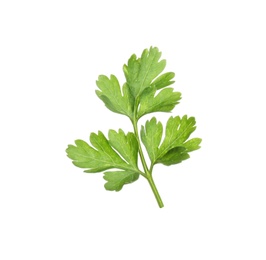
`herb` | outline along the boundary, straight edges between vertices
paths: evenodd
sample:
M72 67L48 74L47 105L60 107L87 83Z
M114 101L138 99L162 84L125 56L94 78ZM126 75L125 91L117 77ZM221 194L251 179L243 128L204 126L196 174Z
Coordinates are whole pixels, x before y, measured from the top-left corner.
M194 117L183 116L182 118L178 116L169 118L166 125L165 130L163 130L163 125L154 117L146 122L139 132L138 125L138 120L143 116L150 113L159 112L171 112L174 107L178 104L181 98L181 94L168 86L174 83L173 79L175 74L172 72L161 74L166 65L166 60L160 60L161 56L161 52L155 46L149 49L145 49L139 59L134 53L123 68L126 80L126 83L121 87L116 77L112 74L109 78L101 74L96 83L99 89L95 92L109 110L127 116L130 120L133 126L134 132L130 132L126 134L120 128L117 132L109 129L108 138L101 132L90 134L90 144L81 140L76 140L74 145L69 145L66 151L69 158L73 160L73 164L81 168L86 168L85 172L89 173L104 172L105 186L105 190L116 191L120 191L124 185L136 181L141 174L149 183L158 203L159 207L163 207L163 203L153 180L152 174L154 166L160 163L168 166L180 163L190 157L189 152L196 150L200 148L201 138L189 138L196 128L196 122ZM144 156L141 141L145 147L150 160L149 168ZM139 168L138 161L139 157L143 168ZM110 172L109 169L115 169Z

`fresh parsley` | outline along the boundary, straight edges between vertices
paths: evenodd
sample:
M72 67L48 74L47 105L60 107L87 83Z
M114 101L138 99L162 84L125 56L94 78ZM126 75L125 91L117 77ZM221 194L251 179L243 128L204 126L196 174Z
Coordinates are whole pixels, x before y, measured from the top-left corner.
M162 73L166 65L166 60L160 60L161 56L161 52L155 46L149 49L145 49L139 59L134 53L123 67L126 81L121 88L117 78L113 74L109 77L100 74L96 83L99 89L95 92L109 110L127 116L130 120L132 124L134 132L125 133L120 129L117 131L109 130L107 138L102 132L95 133L91 133L90 138L90 144L82 140L76 140L74 145L69 145L66 151L69 158L73 160L73 164L78 167L86 169L85 172L89 173L104 172L105 186L105 190L116 191L120 191L124 185L138 180L140 175L147 179L158 203L159 207L163 207L163 203L154 182L152 174L154 166L159 163L168 166L180 163L190 157L189 153L200 148L201 138L195 138L189 139L190 135L196 130L196 122L194 117L178 116L169 118L164 129L163 125L154 116L142 126L140 132L138 128L138 120L143 116L150 113L159 112L171 112L174 107L178 104L181 98L181 94L168 86L174 83L173 79L175 75L173 72ZM143 144L149 157L149 166L144 156L142 143ZM141 170L138 163L139 157L142 165Z

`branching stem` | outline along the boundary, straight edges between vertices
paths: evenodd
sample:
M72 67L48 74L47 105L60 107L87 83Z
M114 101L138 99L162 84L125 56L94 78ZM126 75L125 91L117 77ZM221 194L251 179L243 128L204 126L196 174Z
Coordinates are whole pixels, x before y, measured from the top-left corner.
M148 168L143 152L140 140L138 128L137 123L138 119L137 118L137 104L135 104L134 117L131 121L133 125L135 135L138 143L139 149L139 153L141 161L145 174L146 175L142 174L148 181L155 197L160 208L164 207L164 205L161 198L153 179L152 174L153 164L150 168L150 171Z

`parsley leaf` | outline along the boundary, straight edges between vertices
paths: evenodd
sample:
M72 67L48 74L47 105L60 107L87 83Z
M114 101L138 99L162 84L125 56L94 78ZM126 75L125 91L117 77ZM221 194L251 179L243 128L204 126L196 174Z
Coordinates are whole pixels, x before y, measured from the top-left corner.
M99 79L95 82L100 90L96 90L96 93L99 98L104 102L107 108L114 112L126 115L130 118L132 118L133 108L133 101L131 93L130 93L127 85L124 85L121 94L121 88L119 83L116 77L113 75L110 76L110 80L107 76L101 75L97 78Z
M181 118L180 117L180 116L173 117L171 116L168 120L166 126L166 131L165 138L160 148L159 157L164 154L172 148L179 146L185 142L196 128L195 123L196 125L195 117L190 117L189 119L186 115Z
M166 65L166 61L164 60L159 61L161 56L161 52L155 47L151 47L149 50L147 49L144 50L140 58L137 58L134 53L128 61L128 64L123 66L124 73L130 90L132 94L135 98L140 96L144 89L148 88L151 84L154 79L163 71Z
M157 161L156 160L158 157L159 150L159 146L161 142L163 131L163 127L161 122L157 122L156 118L154 116L151 120L146 122L145 127L141 125L141 139L146 148L148 154L152 164L153 164Z
M170 85L174 83L175 81L171 80L174 78L175 74L176 73L170 72L166 72L168 73L165 73L158 77L152 82L151 86L153 86L158 90L165 87Z
M112 147L107 139L102 132L98 131L98 135L92 132L90 136L90 141L94 148L84 141L80 140L75 141L76 146L72 145L69 145L66 151L69 158L73 160L73 164L78 167L82 168L86 168L85 172L89 173L100 172L104 170L114 168L126 170L130 170L134 172L139 172L136 162L133 164L131 164L132 157L135 157L136 151L132 149L131 155L124 152L129 150L128 146L136 141L132 135L132 133L128 135L131 143L125 143L125 150L123 150L117 145L114 147ZM125 160L123 160L120 156L114 149L115 148L122 155ZM119 137L122 138L124 133L120 133ZM112 138L111 144L115 139L112 136ZM113 132L110 129L111 137ZM123 139L128 139L125 135Z
M127 171L111 171L109 172L105 172L104 175L104 179L108 181L104 185L106 190L115 191L119 191L122 189L123 185L131 183L139 179L139 174L135 172Z
M137 164L138 158L138 144L136 138L134 134L130 132L126 135L123 131L124 130L119 129L119 131L117 132L113 130L109 130L108 136L109 138L109 142L120 154L129 164L137 170L138 170L138 162Z
M188 152L196 150L200 148L199 143L200 145L201 139L199 138L195 138L185 142L194 131L196 128L196 122L194 117L189 118L186 116L181 117L177 116L175 117L170 117L167 122L165 133L165 137L162 142L162 124L159 122L157 123L155 118L153 118L149 121L146 122L145 126L146 127L142 126L141 131L141 135L142 141L146 148L152 164L161 163L167 165L175 164L189 158Z
M184 160L188 159L190 157L188 153L187 152L186 148L181 146L179 146L170 150L161 158L157 159L156 163L161 163L168 166L171 165L180 163Z
M145 89L140 98L140 106L138 112L138 118L139 118L146 114L154 112L171 112L172 110L179 102L178 102L181 98L181 93L173 91L173 88L166 88L162 90L155 96L156 92L156 87L150 87L146 89Z
M165 155L158 159L157 159L156 163L161 163L168 166L171 165L180 163L185 160L191 157L190 156L188 153L196 150L200 148L201 139L199 138L193 138L186 142L181 146L178 146L169 150Z

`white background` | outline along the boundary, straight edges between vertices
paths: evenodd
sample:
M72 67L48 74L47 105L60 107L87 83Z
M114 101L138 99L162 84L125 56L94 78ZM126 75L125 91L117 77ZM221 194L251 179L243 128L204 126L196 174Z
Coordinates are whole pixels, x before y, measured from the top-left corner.
M0 258L4 260L17 259L65 259L111 259L175 259L186 260L247 259L266 260L266 190L265 143L266 31L265 1L166 1L58 1L0 1L0 111L1 115L0 140ZM164 209L159 209L148 185L143 178L133 184L125 186L121 192L105 192L102 174L86 174L72 165L65 153L66 146L78 138L88 140L90 132L122 128L126 131L133 131L126 117L110 112L95 95L95 82L99 74L115 74L123 84L122 66L133 52L140 56L143 49L152 46L158 46L167 62L166 71L174 71L176 75L175 89L182 93L182 102L173 111L173 116L186 114L196 117L198 126L194 136L203 137L202 148L191 154L191 158L179 165L169 167L157 166L154 172L154 178L165 205ZM170 115L161 113L157 116L164 122ZM151 117L146 116L141 123Z

